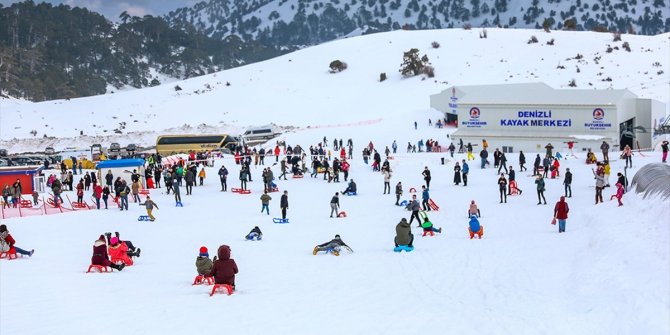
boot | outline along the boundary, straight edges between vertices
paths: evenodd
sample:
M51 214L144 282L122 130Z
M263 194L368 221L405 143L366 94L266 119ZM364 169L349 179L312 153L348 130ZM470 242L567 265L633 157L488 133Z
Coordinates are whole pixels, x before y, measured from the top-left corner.
M120 233L116 232L114 233L116 237L120 239L119 234Z
M137 248L137 250L135 254L135 256L139 258L140 257L141 249L139 248Z
M314 247L313 251L313 255L316 255L318 253L319 249L318 247Z

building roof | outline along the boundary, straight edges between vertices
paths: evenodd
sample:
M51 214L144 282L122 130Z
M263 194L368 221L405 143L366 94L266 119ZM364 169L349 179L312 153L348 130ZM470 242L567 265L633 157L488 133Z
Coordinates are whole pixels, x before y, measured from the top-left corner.
M107 160L99 162L96 166L96 169L112 168L133 167L144 166L144 159L121 159L119 160Z
M38 173L44 169L44 166L39 165L35 165L31 166L16 166L4 167L0 167L0 175L4 175L25 174L33 174Z
M454 86L458 92L458 105L462 104L527 105L614 105L627 96L629 97L636 98L634 94L627 89L598 90L594 89L555 89L542 82L530 83L488 85ZM452 89L451 88L439 93L444 94L451 95Z

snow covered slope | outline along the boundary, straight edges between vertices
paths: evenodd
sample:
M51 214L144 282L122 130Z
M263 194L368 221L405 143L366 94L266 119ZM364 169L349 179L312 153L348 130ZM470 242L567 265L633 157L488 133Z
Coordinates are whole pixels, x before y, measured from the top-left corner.
M453 85L510 83L542 81L552 86L565 88L573 78L579 88L628 88L640 96L668 102L670 81L670 34L654 36L623 35L623 41L614 43L609 33L488 29L488 39L479 38L480 30L447 29L422 31L399 31L369 35L327 43L263 62L184 81L145 89L93 97L37 103L0 99L0 146L12 152L41 151L49 145L59 150L66 147L86 147L93 143L154 144L156 136L163 133L205 133L224 132L239 133L248 127L273 123L286 127L311 127L370 122L381 119L380 126L391 129L400 123L412 121L409 112L429 110L429 96ZM398 72L403 52L415 47L428 56L435 69L436 78L402 78ZM329 74L328 65L336 59L346 62L349 69L337 74ZM623 42L628 42L632 49L629 53L621 49ZM532 35L536 35L540 43L526 44ZM383 71L389 79L380 83L378 78ZM619 48L607 54L607 45ZM436 40L441 46L435 49L430 46ZM554 46L545 44L553 38ZM118 128L123 134L114 134ZM579 53L584 58L575 59ZM183 90L175 91L177 85Z

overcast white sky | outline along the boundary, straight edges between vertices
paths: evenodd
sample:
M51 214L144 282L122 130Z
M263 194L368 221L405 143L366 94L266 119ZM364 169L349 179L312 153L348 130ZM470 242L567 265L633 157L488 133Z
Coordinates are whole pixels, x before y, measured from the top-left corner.
M124 11L128 11L128 13L135 16L154 15L163 15L174 9L192 5L200 1L198 0L49 0L43 1L39 0L35 0L35 3L46 2L56 5L63 3L73 7L83 7L102 14L111 20L118 21L119 14ZM0 0L0 3L7 6L20 1L14 0Z

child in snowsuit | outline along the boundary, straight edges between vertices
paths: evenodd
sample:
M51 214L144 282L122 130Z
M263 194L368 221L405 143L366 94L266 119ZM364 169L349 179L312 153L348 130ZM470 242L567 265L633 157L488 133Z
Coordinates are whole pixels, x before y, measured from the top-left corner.
M144 205L146 207L147 215L149 216L150 220L151 221L155 221L155 217L152 214L153 208L159 209L157 205L154 201L153 202L148 194L145 201L145 202L140 204L140 205Z
M624 193L624 188L622 184L620 183L618 183L615 185L617 188L616 194L612 195L610 199L611 200L613 200L615 197L618 201L618 206L623 206L623 204L621 200Z
M213 265L213 261L209 258L208 249L204 246L202 246L199 251L199 254L197 258L195 263L198 274L199 275L203 276L210 273L212 269Z
M249 233L249 234L245 236L245 239L248 240L252 240L256 239L257 240L261 240L263 235L259 227L257 226L255 226Z
M238 268L235 261L230 258L231 250L228 245L222 245L217 249L218 259L215 258L213 264L211 271L205 277L214 277L216 284L226 284L230 285L234 290L235 286L235 276L238 272Z
M353 250L341 240L340 235L335 235L335 238L328 242L315 246L313 250L313 255L315 255L321 251L332 252L334 256L339 256L340 248L344 247L351 252L353 252Z
M479 209L474 200L472 200L468 211L468 218L472 216L472 215L476 215L476 217L481 217L481 214Z

